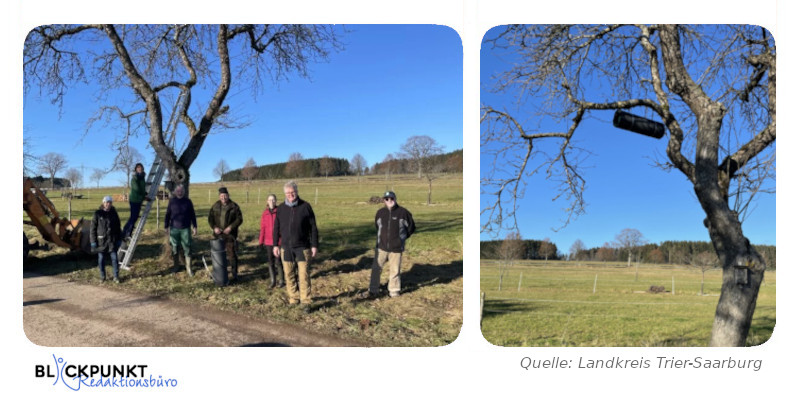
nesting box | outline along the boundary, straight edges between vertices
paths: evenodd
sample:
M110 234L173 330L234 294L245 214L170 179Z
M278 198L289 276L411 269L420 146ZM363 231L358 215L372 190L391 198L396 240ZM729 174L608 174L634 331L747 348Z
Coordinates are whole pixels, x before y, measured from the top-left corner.
M661 123L620 110L616 110L613 120L613 125L618 128L627 130L647 136L659 139L663 137L665 133L665 126Z

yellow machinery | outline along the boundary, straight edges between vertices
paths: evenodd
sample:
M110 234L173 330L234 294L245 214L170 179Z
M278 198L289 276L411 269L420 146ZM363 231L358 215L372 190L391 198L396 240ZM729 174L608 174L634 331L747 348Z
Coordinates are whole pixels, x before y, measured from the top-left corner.
M23 208L31 220L23 222L35 226L44 240L71 250L81 250L87 253L91 251L89 239L90 221L80 220L69 220L61 217L53 204L41 190L28 178L23 178ZM24 237L25 256L27 254L27 238Z

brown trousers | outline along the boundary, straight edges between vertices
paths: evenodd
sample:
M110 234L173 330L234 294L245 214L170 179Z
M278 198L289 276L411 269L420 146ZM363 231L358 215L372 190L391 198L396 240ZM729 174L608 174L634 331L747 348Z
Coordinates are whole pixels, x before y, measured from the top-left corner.
M299 303L306 304L311 304L311 281L309 268L311 257L311 249L303 249L304 261L285 261L285 250L281 248L281 259L285 276L287 293L290 305Z
M384 266L388 263L389 269L389 275L388 288L390 296L396 296L400 294L401 288L401 284L400 273L401 269L402 253L389 252L376 248L374 262L372 268L369 291L373 294L378 294L379 290L381 274Z

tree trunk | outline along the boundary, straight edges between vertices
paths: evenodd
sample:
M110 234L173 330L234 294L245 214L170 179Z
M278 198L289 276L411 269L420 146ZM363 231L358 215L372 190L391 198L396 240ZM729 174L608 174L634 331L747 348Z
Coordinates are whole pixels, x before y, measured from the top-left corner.
M178 164L173 164L173 166L169 168L170 183L165 183L166 188L171 194L178 185L183 185L185 192L185 197L189 198L190 189L189 185L190 181L190 175L188 169L183 167Z
M710 223L709 231L716 250L723 268L723 280L719 302L716 311L712 330L710 346L744 346L750 328L765 267L765 263L762 258L742 234L741 225L737 219L731 214L728 223L735 223L735 230L722 233L717 230L714 223Z

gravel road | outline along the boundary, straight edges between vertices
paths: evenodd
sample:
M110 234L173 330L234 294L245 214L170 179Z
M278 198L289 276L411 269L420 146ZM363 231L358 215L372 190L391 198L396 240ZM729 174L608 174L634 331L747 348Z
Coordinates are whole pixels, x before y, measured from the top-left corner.
M26 272L23 281L23 327L29 340L40 346L123 347L129 346L142 347L210 347L237 346L328 346L337 347L366 345L335 337L322 335L286 324L280 324L222 311L199 305L187 304L145 295L135 294L113 289L113 283L97 286L74 283L58 277L44 276Z

